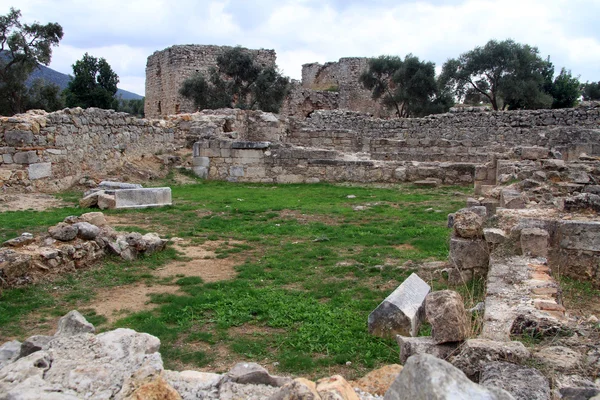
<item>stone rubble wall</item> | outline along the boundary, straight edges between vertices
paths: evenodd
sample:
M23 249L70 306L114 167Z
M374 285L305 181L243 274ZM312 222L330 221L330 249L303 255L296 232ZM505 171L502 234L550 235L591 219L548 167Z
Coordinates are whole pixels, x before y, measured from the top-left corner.
M217 64L217 57L227 50L232 48L228 46L200 45L176 45L154 53L148 57L146 68L145 115L150 118L159 118L182 113L191 113L196 111L192 102L184 98L179 94L179 90L184 80L197 72L206 73ZM264 66L274 66L276 61L276 54L274 50L247 50L255 55L258 62Z
M282 115L303 118L310 116L316 110L334 110L339 108L339 94L337 91L319 90L315 90L304 88L299 82L293 81L290 90L283 103L280 112Z

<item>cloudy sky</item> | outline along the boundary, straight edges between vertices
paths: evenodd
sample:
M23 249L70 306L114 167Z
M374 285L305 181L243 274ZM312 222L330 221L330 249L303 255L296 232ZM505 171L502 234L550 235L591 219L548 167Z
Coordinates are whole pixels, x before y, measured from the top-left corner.
M537 46L543 57L550 55L557 72L564 66L583 81L600 81L600 0L302 0L223 0L219 1L165 0L0 0L0 14L5 15L11 6L21 9L24 21L57 22L63 26L64 38L54 52L50 67L64 73L70 73L72 64L86 52L106 59L120 77L120 88L144 95L146 58L154 52L176 44L241 45L245 47L276 49L279 66L286 75L299 80L303 63L335 61L342 57L353 56L404 55L412 53L423 59L435 62L439 68L445 61L492 39L501 40L511 38L518 42Z

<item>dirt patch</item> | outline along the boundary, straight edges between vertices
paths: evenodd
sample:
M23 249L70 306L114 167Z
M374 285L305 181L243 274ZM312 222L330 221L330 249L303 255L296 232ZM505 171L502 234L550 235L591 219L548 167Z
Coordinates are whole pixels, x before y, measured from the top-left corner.
M294 219L300 224L307 224L311 222L320 222L329 225L339 225L340 221L330 216L321 214L303 214L296 210L290 210L286 209L279 212L280 218L285 219Z
M398 245L392 247L397 250L406 251L412 251L417 250L413 245L406 243Z
M85 308L91 308L95 310L97 314L105 316L110 324L130 313L151 309L155 306L149 303L151 294L175 293L179 290L179 286L156 285L148 286L144 284L136 284L113 288L103 289L98 291L94 300Z
M229 328L228 333L235 336L242 336L265 335L271 335L277 333L286 333L286 329L281 329L264 326L260 326L252 324L244 324L240 326L234 326Z
M206 242L201 245L190 245L188 242L178 238L174 238L172 246L184 256L190 260L186 261L174 261L155 271L154 275L160 277L167 277L180 275L187 276L197 276L202 278L204 282L212 282L233 279L237 273L234 267L240 262L238 257L231 256L227 258L219 259L215 250L223 245L226 242L220 241L214 241ZM243 242L229 241L230 244L240 244Z
M70 205L51 195L39 193L18 193L20 194L0 195L0 212L7 211L17 211L30 210L41 211L53 208L69 207Z

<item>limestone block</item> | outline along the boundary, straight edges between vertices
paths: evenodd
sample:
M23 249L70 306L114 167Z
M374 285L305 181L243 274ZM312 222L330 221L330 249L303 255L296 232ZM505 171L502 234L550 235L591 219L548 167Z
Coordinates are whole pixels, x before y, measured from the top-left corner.
M512 209L520 209L524 208L528 200L525 195L514 189L506 188L501 191L500 200L500 206L505 208Z
M383 396L389 389L396 378L403 368L400 364L392 364L390 365L386 365L370 372L363 377L351 383L353 387L357 387L364 392L376 395Z
M449 257L452 264L454 266L460 270L465 270L477 268L487 268L489 261L489 254L486 242L482 239L468 239L456 237L452 237L450 240L450 248Z
M535 160L544 159L549 156L549 150L545 148L541 147L521 147L521 159L526 160Z
M388 297L382 301L374 311L369 314L368 321L368 329L370 334L381 337L388 338L393 338L399 334L405 336L417 336L424 314L424 302L427 295L431 289L430 286L417 275L413 273L395 290Z
M458 211L454 215L453 229L458 237L467 238L480 238L483 234L483 227L484 221L482 217L469 209L463 209ZM485 208L482 209L485 213Z
M79 229L75 226L62 222L58 224L49 228L48 232L52 238L61 241L69 241L73 240L77 235Z
M58 326L55 336L71 336L80 334L85 333L95 333L95 327L90 323L76 310L72 310L64 316L59 319Z
M167 187L161 187L157 188L149 188L133 189L115 190L115 209L132 208L156 207L170 205L172 204L171 188Z
M483 387L473 382L462 372L447 362L428 354L420 354L410 358L384 397L384 400L413 399L457 400L468 399L514 400L513 396L501 389Z
M317 391L315 383L304 378L297 378L285 385L277 392L270 397L269 400L291 400L295 399L310 400L321 400L321 397Z
M479 200L470 197L468 198L467 199L466 204L467 208L477 206L481 206L481 204Z
M507 236L505 232L501 229L497 228L485 228L483 231L486 242L496 245L504 242L507 240Z
M116 205L115 199L115 195L110 195L104 192L98 194L97 200L97 204L99 208L103 210L106 209L114 209Z
M234 149L266 149L270 147L271 143L269 142L262 142L240 141L236 141L231 144L231 148ZM262 151L258 152L262 154Z
M460 346L458 354L451 358L451 363L456 367L463 371L468 376L474 376L481 371L483 366L492 361L505 361L520 364L530 357L530 353L522 343L517 341L502 342L485 339L469 339Z
M496 210L498 206L499 202L493 199L486 199L481 202L481 205L485 207L486 209L486 214L489 218L490 217L496 214Z
M210 167L210 158L208 157L194 157L193 160L192 165L195 167Z
M559 221L557 229L557 235L559 239L559 245L561 249L578 250L600 252L600 222L584 221Z
M545 400L551 400L551 394L549 381L541 372L536 369L505 362L495 361L483 365L481 372L479 383L483 386L489 388L499 388L507 391L516 399Z
M21 146L32 144L33 142L34 136L31 131L14 130L12 131L5 132L4 137L4 141L10 146L23 147Z
M425 305L426 317L432 328L432 337L437 344L461 341L466 339L471 334L470 322L465 309L463 299L459 293L449 290L442 290L427 294Z
M526 255L534 257L548 257L548 243L549 235L547 231L539 228L525 228L521 230L520 240L521 248L523 255Z
M17 341L18 340L14 340L5 343L0 346L0 369L2 369L4 365L8 364L16 360L20 353L21 349L21 342Z
M90 223L86 222L79 222L74 224L78 229L77 236L85 240L92 240L96 238L100 232L100 228Z
M91 212L83 214L78 219L83 222L88 222L96 226L101 227L106 225L106 220L104 214L101 212Z
M304 180L304 176L300 175L288 174L284 174L276 177L276 181L279 183L302 183Z
M22 164L33 164L39 162L40 160L38 156L36 151L27 151L25 152L18 152L13 155L13 160L15 163Z
M13 162L13 160L12 155L7 153L8 154L2 154L2 162L8 164L14 163Z
M407 180L407 168L405 167L399 167L394 170L394 177L400 181L404 181L403 182Z
M437 344L431 336L407 337L397 334L396 339L400 349L400 363L405 364L409 357L419 354L430 354L441 359L445 359L457 349L459 343L451 343Z
M360 400L360 399L350 384L340 375L335 375L330 377L321 379L317 381L316 389L319 395L322 400Z
M196 176L203 179L207 179L209 174L209 167L201 166L194 166L196 167L192 167L192 170Z
M122 182L107 181L103 181L98 185L98 189L105 190L110 190L129 189L133 189L142 188L142 184L137 184Z
M28 175L30 180L35 180L53 176L52 175L52 164L48 162L49 163L42 163L30 164L28 168Z

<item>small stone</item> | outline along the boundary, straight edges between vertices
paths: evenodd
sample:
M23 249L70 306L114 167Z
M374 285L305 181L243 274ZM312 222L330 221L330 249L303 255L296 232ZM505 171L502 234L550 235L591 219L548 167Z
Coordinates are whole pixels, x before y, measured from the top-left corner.
M352 387L341 375L335 375L328 378L324 378L317 381L316 389L322 400L360 400Z
M96 238L100 232L100 228L87 222L79 222L74 224L78 230L77 236L85 240L92 240Z
M497 388L505 390L511 394L516 399L539 400L551 400L550 386L547 378L542 375L541 372L536 369L505 362L491 362L483 365L479 382L482 386L490 388Z
M348 195L347 198L349 199L353 199L357 197L354 195Z
M398 364L391 364L372 371L356 381L350 383L353 387L357 387L364 392L366 392L375 395L384 395L390 387L398 375L402 370L402 366Z
M449 290L444 290L433 292L428 294L425 301L425 306L427 321L432 325L432 336L436 344L461 341L466 339L470 333L470 322L464 307L464 302L459 293Z
M457 211L454 215L454 220L453 227L458 237L465 238L477 238L483 236L483 226L484 222L482 218L474 212L469 210L464 209Z
M268 399L270 400L321 400L321 397L317 391L315 383L304 378L297 378L286 384L277 392Z
M61 318L58 323L58 328L54 336L71 336L80 334L85 333L95 333L95 327L90 323L77 311L73 310Z
M16 248L25 246L34 242L34 238L32 234L30 233L24 233L19 236L19 237L8 240L3 243L4 248L5 247L14 247Z
M104 209L114 209L116 206L115 196L104 193L102 193L98 195L97 203L99 208L103 210Z
M238 363L225 375L225 379L228 381L241 384L247 384L266 385L280 387L291 382L291 378L274 376L270 375L267 370L258 364L254 363L249 363L241 362L243 363Z
M92 212L83 214L79 217L79 221L83 222L87 222L91 224L96 226L101 227L106 225L106 220L104 214L101 212Z
M144 383L133 391L134 392L126 400L181 400L181 397L177 391L161 377L159 376L149 382Z
M501 229L497 228L485 228L483 231L486 242L490 243L495 245L503 243L507 240L507 236L505 232Z
M42 350L46 350L48 347L48 343L54 338L53 336L39 335L34 335L25 340L22 344L20 349L19 358L25 357L37 351Z

